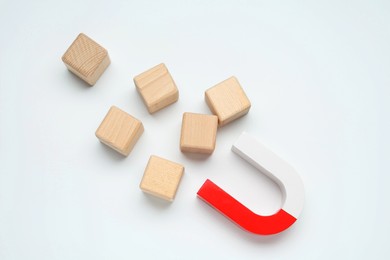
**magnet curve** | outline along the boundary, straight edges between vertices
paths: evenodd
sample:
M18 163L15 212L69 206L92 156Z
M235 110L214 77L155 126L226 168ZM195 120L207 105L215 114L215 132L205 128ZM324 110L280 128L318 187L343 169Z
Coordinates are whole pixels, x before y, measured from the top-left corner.
M232 147L232 151L248 162L261 172L266 175L278 184L283 194L281 209L272 215L266 216L259 215L253 212L211 181L207 179L198 192L197 195L206 202L235 223L244 229L250 232L261 235L269 235L278 233L283 231L290 227L298 218L302 210L304 202L304 187L301 179L293 167L264 146L252 136L244 132L240 136Z

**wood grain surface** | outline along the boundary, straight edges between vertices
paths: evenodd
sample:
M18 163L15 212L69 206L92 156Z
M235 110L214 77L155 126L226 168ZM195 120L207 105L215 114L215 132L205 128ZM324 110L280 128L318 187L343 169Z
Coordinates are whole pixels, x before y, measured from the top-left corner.
M90 85L94 85L99 78L103 73L110 63L110 58L109 58L107 50L94 41L83 33L80 33L62 57L63 62L64 62L68 69L86 82Z
M213 115L209 115L192 113L184 113L183 115L181 132L180 147L181 151L184 152L199 153L210 154L214 151L216 142L216 136L218 125L218 120L217 116Z
M142 179L140 185L140 189L145 192L158 197L169 201L173 201L174 199L184 171L184 166L179 164L162 158L157 156L152 155L149 160Z
M220 83L209 89L205 93L205 100L213 114L216 114L218 117L219 125L223 126L248 113L251 106L251 104L244 91L235 77L231 77L226 80Z
M142 73L134 78L134 82L137 90L140 94L150 114L158 111L167 106L177 101L179 96L179 93L175 83L168 70L164 63L162 63Z
M128 156L131 151L142 134L144 130L142 122L118 108L114 106L112 106L100 125L97 130L95 134L100 141L105 144L117 151L123 155Z

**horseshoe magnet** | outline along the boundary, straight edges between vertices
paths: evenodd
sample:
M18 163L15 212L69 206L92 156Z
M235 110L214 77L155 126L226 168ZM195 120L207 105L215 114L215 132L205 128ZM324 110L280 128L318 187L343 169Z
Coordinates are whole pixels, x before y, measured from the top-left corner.
M237 154L252 165L261 172L266 175L278 184L283 194L282 208L272 215L266 216L259 215L253 212L211 181L207 179L198 192L197 195L206 202L235 223L250 232L261 235L269 235L281 232L288 228L296 221L302 210L304 202L304 187L301 179L295 170L286 162L264 146L252 136L244 132L232 147L232 151Z

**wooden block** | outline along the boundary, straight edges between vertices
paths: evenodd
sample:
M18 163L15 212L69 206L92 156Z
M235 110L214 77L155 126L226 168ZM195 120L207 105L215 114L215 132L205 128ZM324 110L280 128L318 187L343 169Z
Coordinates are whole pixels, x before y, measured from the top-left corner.
M142 73L134 78L134 82L137 90L140 94L148 110L151 114L177 101L179 96L178 90L165 64L162 63Z
M110 63L110 61L107 50L94 41L83 33L80 33L62 57L63 61L69 70L82 79L90 85L94 85L99 78L103 73Z
M99 140L103 143L125 156L128 156L131 151L142 134L144 130L142 122L133 117L120 109L114 106L112 106L96 131L96 135Z
M250 102L243 90L238 81L235 77L231 77L226 80L220 83L209 89L205 93L205 100L213 114L216 114L218 117L220 127L223 126L233 121L234 120L247 114L251 106Z
M184 113L183 115L182 124L180 144L181 151L184 152L199 153L210 154L214 151L215 147L216 139L216 134L218 126L218 117L214 115L210 115L190 113Z
M150 158L144 173L142 180L140 184L140 188L145 192L166 200L173 201L175 196L181 179L184 172L184 166L174 162L152 155Z

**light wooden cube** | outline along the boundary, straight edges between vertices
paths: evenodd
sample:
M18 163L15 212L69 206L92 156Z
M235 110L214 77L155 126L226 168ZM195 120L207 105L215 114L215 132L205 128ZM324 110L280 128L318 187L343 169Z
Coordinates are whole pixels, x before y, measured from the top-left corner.
M103 143L125 156L128 156L131 151L142 134L144 130L142 122L118 108L114 106L112 106L96 131L96 135L99 140Z
M251 106L250 102L238 81L235 77L231 77L226 80L220 83L209 89L205 93L205 100L213 114L218 115L219 125L223 126L247 114Z
M110 63L110 59L107 50L94 41L83 33L80 33L62 57L63 61L69 70L86 82L90 85L94 85L99 78L108 66Z
M216 136L218 125L218 117L214 115L210 115L190 113L184 113L183 115L181 132L180 147L182 152L201 153L206 154L210 154L214 152L216 141Z
M140 189L145 192L169 201L173 201L175 197L180 181L184 172L184 166L174 162L152 155L150 158L144 173L142 180L140 184Z
M162 63L142 73L134 78L134 82L137 90L140 94L150 114L160 110L165 107L177 101L179 96L178 90L165 64Z

